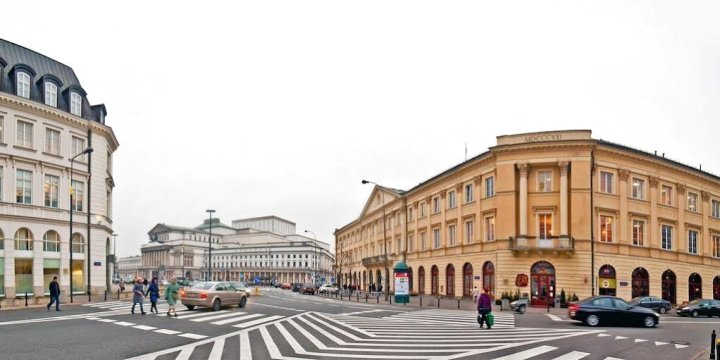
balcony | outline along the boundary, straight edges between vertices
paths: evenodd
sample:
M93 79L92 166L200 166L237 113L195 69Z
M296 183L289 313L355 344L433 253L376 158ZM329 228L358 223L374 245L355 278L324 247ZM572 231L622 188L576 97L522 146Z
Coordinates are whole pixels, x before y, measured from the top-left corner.
M385 265L387 261L387 257L384 255L379 255L377 256L370 257L364 258L362 260L362 265L366 267L373 266Z
M574 238L561 237L554 237L547 239L542 239L531 237L525 238L510 238L510 248L515 254L520 253L539 252L537 253L550 252L574 252Z

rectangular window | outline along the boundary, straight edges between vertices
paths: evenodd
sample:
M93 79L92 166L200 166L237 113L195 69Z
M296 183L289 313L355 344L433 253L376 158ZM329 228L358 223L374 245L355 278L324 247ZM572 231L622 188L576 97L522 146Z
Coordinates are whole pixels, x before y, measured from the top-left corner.
M4 201L3 200L3 195L2 197L3 191L3 167L0 167L0 202ZM2 247L0 244L0 249L2 249ZM0 241L0 243L3 243L3 241Z
M58 208L58 195L59 177L50 175L45 175L44 194L44 206L49 207Z
M425 203L421 203L420 206L420 211L419 209L420 214L420 218L424 218L426 215L426 210Z
M456 206L456 193L455 191L452 191L448 192L448 207L449 209L457 207Z
M600 242L613 242L613 218L609 216L600 215Z
M16 145L22 147L29 148L33 148L33 125L34 124L22 121L17 121L16 141Z
M633 234L632 232L633 240L633 245L638 246L644 246L644 236L645 222L640 220L633 220L633 230L632 228Z
M55 155L59 155L60 151L60 132L56 130L47 128L46 130L45 147L45 152Z
M57 107L57 87L54 83L50 82L45 82L45 104L53 107Z
M473 191L474 193L474 188L472 183L468 184L466 184L464 189L465 199L465 203L469 203L474 201L474 196Z
M494 177L489 177L485 179L485 196L489 198L495 195L494 182Z
M80 116L82 115L81 108L82 102L82 98L80 94L73 92L71 92L71 98L70 111L73 115Z
M661 230L661 245L662 249L668 250L672 250L672 235L673 229L671 226L667 225L662 225Z
M4 117L0 115L0 143L4 142Z
M672 204L672 187L664 185L663 184L661 191L661 203L665 205L671 206Z
M433 229L433 248L437 248L436 249L440 247L440 230L436 228L437 229Z
M539 230L538 235L539 239L544 240L551 239L552 235L552 214L539 214L538 217L539 226Z
M697 247L698 231L694 230L689 230L688 233L688 253L693 254L697 254Z
M421 250L425 250L427 248L426 237L426 233L424 232L420 234L420 239L421 245L420 243Z
M488 216L490 217L485 217L484 221L485 223L485 241L487 242L496 240L495 239L495 220L494 216Z
M644 199L644 180L636 178L633 178L632 183L632 198L637 199Z
M614 174L609 172L602 172L601 170L600 177L600 192L611 194L613 193L613 178Z
M548 170L542 170L538 172L538 191L541 192L551 192L552 190L552 171Z
M435 197L432 201L433 207L433 214L436 214L440 212L440 201L439 197Z
M698 195L695 193L688 192L687 204L688 210L694 212L698 212Z
M413 208L408 208L408 221L413 221L414 219Z
M79 181L73 180L72 183L72 187L71 191L73 199L72 202L72 211L78 211L82 212L83 210L84 187L84 183Z
M81 153L85 150L85 140L77 137L72 137L72 155L74 156ZM85 158L86 156L87 155L83 155L79 157L78 156L77 160L82 162L86 162Z
M712 217L716 218L720 218L720 202L715 200L712 200L711 207L711 213Z
M448 226L448 240L449 246L453 246L456 245L456 227L455 225L452 225Z
M415 251L414 240L414 236L412 235L408 235L408 242L409 252L411 252Z
M16 75L17 84L16 89L16 95L26 98L30 98L30 78L29 74L22 72L18 72Z
M712 238L713 249L712 251L713 257L718 258L720 258L720 235L713 235Z
M32 172L24 170L17 170L16 179L16 202L23 204L32 204Z
M473 239L474 233L474 221L468 221L466 222L465 223L465 242L467 243L471 243L475 240Z

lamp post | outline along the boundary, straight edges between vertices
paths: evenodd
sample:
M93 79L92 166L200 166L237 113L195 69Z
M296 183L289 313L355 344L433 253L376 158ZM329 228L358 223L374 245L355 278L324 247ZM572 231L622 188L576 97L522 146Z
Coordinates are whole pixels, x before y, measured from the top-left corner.
M383 239L384 257L385 279L385 284L384 288L385 292L385 300L387 301L389 297L389 275L388 262L387 251L386 228L386 217L384 195L384 187L372 181L362 180L362 184L366 184L370 183L375 185L381 189L382 202L383 216Z
M70 208L69 206L70 213L69 220L70 238L69 236L70 248L69 256L70 262L69 270L70 276L70 302L73 302L73 278L72 274L73 270L72 266L73 260L73 196L74 190L72 186L73 170L74 166L74 162L76 158L82 155L94 152L92 147L88 147L81 152L77 154L71 158L71 165L69 177L70 201ZM90 261L89 257L87 261Z
M312 231L308 230L304 230L305 233L309 233L313 235L313 237L315 240L315 242L313 242L313 262L312 273L313 283L317 285L317 268L316 247L317 243L316 245L317 238L316 234Z
M210 282L211 278L211 272L212 264L211 260L212 250L212 214L216 211L212 209L209 209L205 211L210 214L209 215L209 232L208 253L208 278L205 280Z

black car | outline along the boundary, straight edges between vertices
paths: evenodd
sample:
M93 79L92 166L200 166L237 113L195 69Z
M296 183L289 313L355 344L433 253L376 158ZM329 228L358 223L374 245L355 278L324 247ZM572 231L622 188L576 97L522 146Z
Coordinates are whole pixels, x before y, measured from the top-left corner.
M571 303L568 307L569 313L569 317L574 320L580 321L590 326L596 326L600 324L607 325L634 325L638 324L649 328L654 327L659 323L659 318L657 313L650 309L638 306L634 306L629 304L622 299L611 296L593 296L580 301Z
M642 296L631 299L629 302L630 305L643 307L651 309L661 314L665 314L666 312L670 311L672 306L670 302L656 296Z
M716 300L702 299L692 300L687 306L678 307L677 312L678 316L691 316L695 318L699 316L706 316L710 317L715 316L720 316L720 301Z
M300 292L301 289L303 285L302 283L294 283L292 287L292 291L295 292Z

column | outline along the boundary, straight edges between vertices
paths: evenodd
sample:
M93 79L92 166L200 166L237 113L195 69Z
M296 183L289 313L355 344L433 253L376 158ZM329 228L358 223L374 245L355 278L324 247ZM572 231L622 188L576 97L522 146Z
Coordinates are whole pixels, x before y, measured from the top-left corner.
M4 238L6 239L0 241L4 241L4 266L5 298L10 299L14 298L16 294L15 281L15 268L14 239Z
M618 169L618 176L620 181L618 185L619 187L620 204L619 225L618 227L619 231L616 236L617 242L627 244L631 242L630 239L631 238L628 227L629 223L628 212L628 181L630 173L628 170L622 169Z
M32 268L33 276L33 293L36 298L43 297L44 295L44 270L43 247L43 240L42 235L32 234L35 238L33 241L33 270ZM36 238L40 237L40 239Z
M659 233L659 229L657 204L658 196L658 188L659 178L650 176L649 178L650 192L650 227L648 232L649 234L649 245L650 249L660 249Z
M447 190L442 190L440 193L440 200L439 198L440 206L440 216L441 220L440 225L440 248L446 249L448 245L447 227L446 223L447 201L446 203L447 195Z
M520 174L519 214L519 223L518 246L524 247L527 246L527 233L528 235L527 226L528 224L527 217L528 195L527 197L528 187L527 180L529 167L527 163L519 163L518 167Z
M678 223L676 236L676 240L677 245L675 248L679 253L683 254L687 254L688 247L687 240L687 230L685 224L685 210L687 202L686 197L686 185L679 183L676 184L677 194L678 218Z
M702 238L700 239L701 243L699 247L699 252L701 255L711 257L712 255L712 240L710 235L709 222L710 214L711 210L710 197L710 193L706 191L702 191L701 194L702 204L700 208L702 212L703 222ZM710 295L712 292L712 278L711 280L709 289L711 289ZM705 292L705 284L703 284L703 292ZM703 276L703 281L705 281L705 276Z
M561 247L567 247L569 244L569 237L568 220L569 216L568 211L568 170L569 162L565 161L560 161L558 165L560 169L560 230L560 239Z

